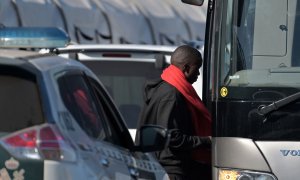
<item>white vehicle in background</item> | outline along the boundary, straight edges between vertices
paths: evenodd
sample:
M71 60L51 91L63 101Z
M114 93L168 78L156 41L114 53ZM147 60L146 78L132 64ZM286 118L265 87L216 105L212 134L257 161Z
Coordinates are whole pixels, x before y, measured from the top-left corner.
M159 78L162 70L170 64L170 59L171 53L175 50L177 46L138 45L129 44L115 45L117 44L109 45L101 45L71 45L65 48L54 49L54 52L62 56L70 57L79 60L93 71L101 80L108 90L122 114L130 131L132 138L135 139L137 121L139 117L139 114L143 104L143 89L145 81L149 79ZM198 94L202 95L202 75L194 85ZM194 41L189 44L197 48L203 53L203 41Z

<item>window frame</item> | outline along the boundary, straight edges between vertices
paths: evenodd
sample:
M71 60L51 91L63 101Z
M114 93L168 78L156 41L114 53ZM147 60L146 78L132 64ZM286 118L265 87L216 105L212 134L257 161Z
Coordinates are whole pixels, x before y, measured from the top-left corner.
M89 89L92 89L94 94L94 98L97 99L96 102L101 107L103 111L105 116L104 120L106 125L107 130L106 132L108 137L116 136L114 134L114 132L116 132L119 143L115 142L113 138L108 138L108 142L122 147L127 149L131 149L135 146L130 135L128 129L121 116L119 111L116 106L112 100L109 96L108 93L102 85L100 85L99 81L92 77L85 74L91 88ZM110 112L109 112L112 117L107 117L109 116L105 109L103 106L104 104ZM97 93L100 96L101 100L97 97ZM111 129L112 126L114 130ZM102 99L102 102L98 102L101 101Z

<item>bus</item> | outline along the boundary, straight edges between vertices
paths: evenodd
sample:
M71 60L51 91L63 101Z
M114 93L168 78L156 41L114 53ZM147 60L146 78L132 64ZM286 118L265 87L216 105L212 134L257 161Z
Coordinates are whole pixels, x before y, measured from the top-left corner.
M300 36L300 1L294 0L209 0L208 3L205 38L203 74L203 92L202 97L203 101L211 111L213 119L212 168L213 180L283 180L298 179L300 175L300 135ZM203 2L199 0L182 0L183 2L200 6Z

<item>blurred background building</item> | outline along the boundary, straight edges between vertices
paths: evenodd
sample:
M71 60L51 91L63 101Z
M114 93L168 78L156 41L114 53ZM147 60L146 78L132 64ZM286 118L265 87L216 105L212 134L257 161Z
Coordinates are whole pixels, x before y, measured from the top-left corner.
M146 44L169 45L178 45L186 43L192 40L204 41L206 13L207 4L201 7L192 6L184 4L179 0L0 0L0 22L3 26L10 27L47 27L51 26L63 28L69 35L73 43L84 44Z

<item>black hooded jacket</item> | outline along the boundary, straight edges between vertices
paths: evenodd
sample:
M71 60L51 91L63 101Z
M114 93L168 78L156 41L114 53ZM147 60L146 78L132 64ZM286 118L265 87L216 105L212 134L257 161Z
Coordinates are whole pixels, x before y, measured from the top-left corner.
M192 160L191 157L191 150L201 146L207 144L207 139L196 136L193 136L193 126L190 113L184 97L175 87L160 79L156 80L147 82L145 88L144 101L144 106L140 115L140 119L138 123L138 128L145 124L152 124L159 125L171 130L171 137L170 142L168 147L162 151L154 153L163 167L164 167L168 174L179 174L185 176L189 175L189 171Z

